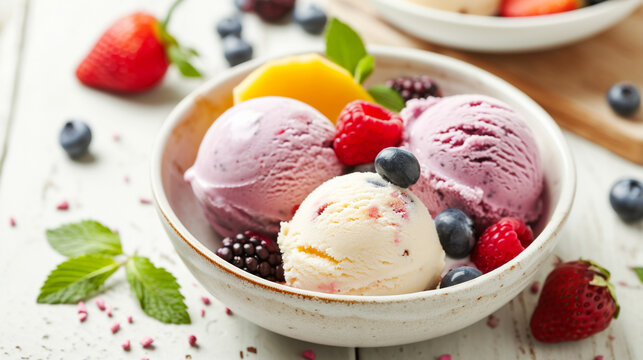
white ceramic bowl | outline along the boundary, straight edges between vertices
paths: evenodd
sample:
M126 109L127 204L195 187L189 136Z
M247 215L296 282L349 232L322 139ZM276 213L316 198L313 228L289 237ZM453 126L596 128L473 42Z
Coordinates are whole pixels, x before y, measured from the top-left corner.
M575 173L569 150L559 128L545 111L520 91L498 78L469 64L448 57L417 50L380 47L373 47L371 53L376 57L376 71L368 82L381 83L396 75L429 74L438 81L446 95L461 93L481 93L496 97L508 103L525 116L537 139L544 163L548 199L543 229L533 243L515 259L496 270L464 284L444 289L391 296L362 296L334 295L297 289L265 280L245 272L222 260L214 252L221 242L208 224L190 188L183 180L183 172L193 164L201 139L213 121L232 104L232 89L253 69L264 61L259 60L237 67L213 79L183 100L171 113L161 129L152 158L152 185L155 202L163 224L179 256L204 287L236 313L265 328L290 337L318 343L341 346L383 346L415 342L443 335L463 328L485 317L508 302L528 285L537 271L547 260L556 244L558 231L567 218L575 193Z
M560 46L578 41L598 33L617 23L635 10L642 0L609 0L603 3L563 13L543 16L516 18L508 18L463 14L434 9L404 0L369 0L383 18L403 30L422 39L449 47L482 52L518 52L545 49Z

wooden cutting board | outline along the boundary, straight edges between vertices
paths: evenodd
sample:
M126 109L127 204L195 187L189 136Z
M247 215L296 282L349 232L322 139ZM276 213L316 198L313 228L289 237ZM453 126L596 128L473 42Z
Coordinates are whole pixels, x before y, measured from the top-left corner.
M638 164L643 165L643 111L639 111L634 117L626 119L618 116L611 110L605 98L606 91L615 83L621 81L631 81L643 92L643 7L638 9L634 14L616 26L601 34L577 44L553 50L521 54L481 54L450 49L429 43L407 34L387 23L363 0L330 0L330 13L353 26L368 43L412 47L440 53L464 60L499 76L522 90L540 104L561 126L586 138Z

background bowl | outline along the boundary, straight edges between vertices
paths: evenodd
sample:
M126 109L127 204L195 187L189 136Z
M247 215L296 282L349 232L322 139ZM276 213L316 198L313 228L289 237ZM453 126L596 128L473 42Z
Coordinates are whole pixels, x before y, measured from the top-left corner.
M183 180L183 173L193 164L201 139L213 121L232 104L232 88L264 61L259 60L237 67L213 79L183 100L171 113L161 129L152 157L152 187L156 205L163 224L178 254L189 269L208 291L236 313L265 328L290 337L328 345L369 347L404 344L433 338L461 329L487 316L511 300L531 282L538 269L547 261L557 242L557 235L569 212L575 192L575 174L570 153L560 130L548 114L527 96L497 77L466 63L447 57L417 50L381 47L372 47L370 52L376 57L376 71L368 82L381 83L392 77L403 75L428 74L438 81L446 95L461 93L480 93L496 97L508 103L524 116L534 133L542 154L546 181L547 199L542 231L532 244L516 258L492 272L464 284L445 289L390 296L362 296L334 295L302 290L270 282L245 272L222 260L214 252L221 242L208 224L190 188Z
M508 18L463 14L434 9L404 0L369 0L383 18L403 30L425 40L449 47L482 52L519 52L551 48L575 42L591 36L615 24L633 12L642 0L611 0L595 5L564 13L534 17Z

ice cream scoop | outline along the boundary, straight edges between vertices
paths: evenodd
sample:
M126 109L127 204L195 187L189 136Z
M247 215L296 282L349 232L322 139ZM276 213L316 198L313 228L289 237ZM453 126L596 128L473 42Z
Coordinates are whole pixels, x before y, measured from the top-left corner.
M539 149L531 131L523 118L508 105L496 99L481 95L458 95L442 98L433 98L409 101L402 114L407 126L403 135L404 146L416 156L421 165L421 175L419 181L411 188L424 203L433 217L450 207L460 209L471 217L480 231L503 217L517 217L526 222L533 222L539 218L542 208L543 174Z
M228 110L215 121L202 140L195 163L185 174L185 180L191 184L194 193L203 207L207 218L219 235L230 236L249 230L270 235L276 235L281 221L289 220L298 206L310 192L327 180L342 173L343 169L332 148L335 127L325 116L310 106L297 100L280 97L262 97L243 102Z
M388 295L415 292L433 288L438 284L444 265L445 254L441 247L431 216L424 205L410 190L401 188L385 181L378 174L366 172L340 176L326 182L316 189L305 199L291 221L282 223L278 243L282 251L286 283L297 288L336 294L367 295Z
M499 10L501 0L409 0L411 1L425 6L447 11L463 13L464 14L487 15L496 15Z

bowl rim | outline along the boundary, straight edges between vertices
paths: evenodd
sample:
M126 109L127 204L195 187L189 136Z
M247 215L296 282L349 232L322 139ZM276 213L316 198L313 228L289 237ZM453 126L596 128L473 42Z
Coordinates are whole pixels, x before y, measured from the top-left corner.
M562 166L560 199L551 213L551 219L532 244L510 261L498 268L477 278L458 285L443 289L436 289L397 295L358 295L332 294L295 288L290 286L269 281L244 271L224 261L197 239L181 222L173 210L163 189L162 172L163 158L167 142L177 124L190 110L198 97L210 92L226 80L250 71L267 61L285 56L313 52L320 52L320 48L315 48L252 60L222 73L212 78L181 100L166 118L156 138L151 159L151 183L153 199L158 212L181 240L207 261L241 280L277 294L292 296L333 303L397 303L443 295L456 296L482 284L486 281L512 270L520 263L553 239L567 219L575 196L576 184L576 172L571 153L561 130L551 117L533 100L512 85L492 74L466 62L443 55L415 49L384 46L368 46L369 53L376 58L381 57L403 61L428 62L450 73L459 73L466 76L471 76L491 85L513 98L538 119L552 137L562 161Z
M642 0L621 0L607 1L594 5L566 12L546 15L526 17L507 17L466 14L437 9L411 2L407 0L369 0L371 3L378 2L389 7L397 8L407 13L412 13L416 16L457 25L462 25L503 29L536 28L553 26L577 21L580 22L610 11L621 6L625 7L630 6L634 7L640 4Z

